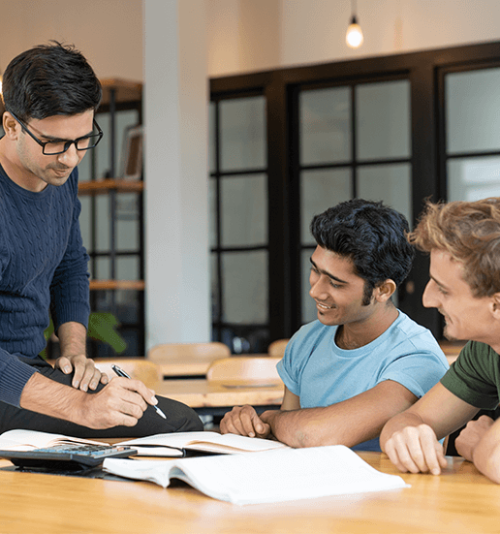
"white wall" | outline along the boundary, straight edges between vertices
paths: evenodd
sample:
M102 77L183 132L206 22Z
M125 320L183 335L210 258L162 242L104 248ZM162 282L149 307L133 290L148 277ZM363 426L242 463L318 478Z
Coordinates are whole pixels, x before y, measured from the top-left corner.
M0 19L2 23L0 54L0 68L2 72L10 61L21 52L38 44L48 44L49 40L54 39L69 44L74 44L87 58L100 78L119 77L136 81L143 81L143 47L142 0L0 0Z
M199 0L145 0L145 114L146 136L145 196L146 232L146 301L147 347L166 342L201 342L210 340L210 303L209 278L207 149L208 145L208 88L205 40L205 18L204 3Z
M349 49L345 43L345 34L351 15L351 0L234 0L208 0L208 28L209 76L213 77L273 68L334 61L474 43L500 39L500 2L496 0L357 0L357 13L365 38L363 46L357 50ZM249 58L245 50L259 50L263 47L267 48L269 55L264 57L256 53ZM274 26L270 28L269 21L274 21Z

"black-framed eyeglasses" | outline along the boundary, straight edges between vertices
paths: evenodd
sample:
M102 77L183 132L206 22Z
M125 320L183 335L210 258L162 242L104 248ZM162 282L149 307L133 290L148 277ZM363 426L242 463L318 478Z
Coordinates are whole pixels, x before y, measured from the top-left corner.
M97 132L74 140L53 140L44 142L39 139L30 131L26 125L11 112L10 113L20 125L24 132L25 132L38 144L42 147L42 151L44 155L54 155L61 154L67 151L73 143L78 151L83 151L95 148L102 138L103 136L103 132L95 120L93 118L93 125Z

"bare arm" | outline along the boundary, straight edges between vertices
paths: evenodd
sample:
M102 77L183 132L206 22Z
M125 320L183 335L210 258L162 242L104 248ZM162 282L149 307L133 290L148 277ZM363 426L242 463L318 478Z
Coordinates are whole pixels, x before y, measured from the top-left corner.
M430 472L437 475L446 464L443 448L438 440L444 437L464 424L476 414L478 409L466 403L454 395L438 382L432 389L410 408L389 420L383 429L380 438L381 447L397 468L404 472L409 471L413 473L424 472Z
M73 375L72 386L85 392L89 389L95 390L100 382L105 384L109 381L107 375L100 372L95 366L93 360L86 357L86 341L87 333L86 329L82 324L75 322L67 322L60 326L57 333L59 338L61 351L61 357L56 360L55 367L59 368L66 374L74 373Z
M353 446L360 443L378 436L383 426L389 418L412 405L418 399L408 389L396 382L387 380L369 390L344 401L325 407L276 412L266 411L261 415L261 419L270 426L271 431L277 439L293 447L307 447L338 444Z
M20 404L22 408L79 424L90 428L99 429L109 428L120 425L129 426L134 426L142 416L148 404L155 405L157 401L153 393L140 381L123 378L115 378L98 393L89 394L77 389L60 384L45 377L39 373L34 373L25 385L21 395Z
M467 460L472 461L479 471L496 483L500 483L500 420L495 421L487 416L481 416L478 420L469 422L466 427L460 434L455 442L457 450Z
M231 433L252 437L268 437L271 433L271 428L261 417L268 411L263 413L260 417L252 406L246 405L234 407L230 412L226 413L220 424L220 430L222 434ZM290 392L285 386L283 403L280 410L294 410L300 408L299 397Z

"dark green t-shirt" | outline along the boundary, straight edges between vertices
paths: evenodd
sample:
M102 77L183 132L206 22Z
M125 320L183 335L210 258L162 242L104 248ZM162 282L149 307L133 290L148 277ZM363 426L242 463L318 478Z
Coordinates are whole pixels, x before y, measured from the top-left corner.
M462 350L458 358L443 377L440 382L452 393L464 401L478 408L487 409L493 409L498 406L500 394L500 355L489 346L484 343L469 341Z

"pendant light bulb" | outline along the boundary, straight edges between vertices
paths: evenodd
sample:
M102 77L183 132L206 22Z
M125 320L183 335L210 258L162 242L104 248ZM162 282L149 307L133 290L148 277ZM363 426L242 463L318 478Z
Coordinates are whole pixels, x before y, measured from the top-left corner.
M357 21L356 16L353 15L349 26L348 27L346 35L346 43L349 47L353 48L357 48L361 46L364 40L362 31L360 26Z

